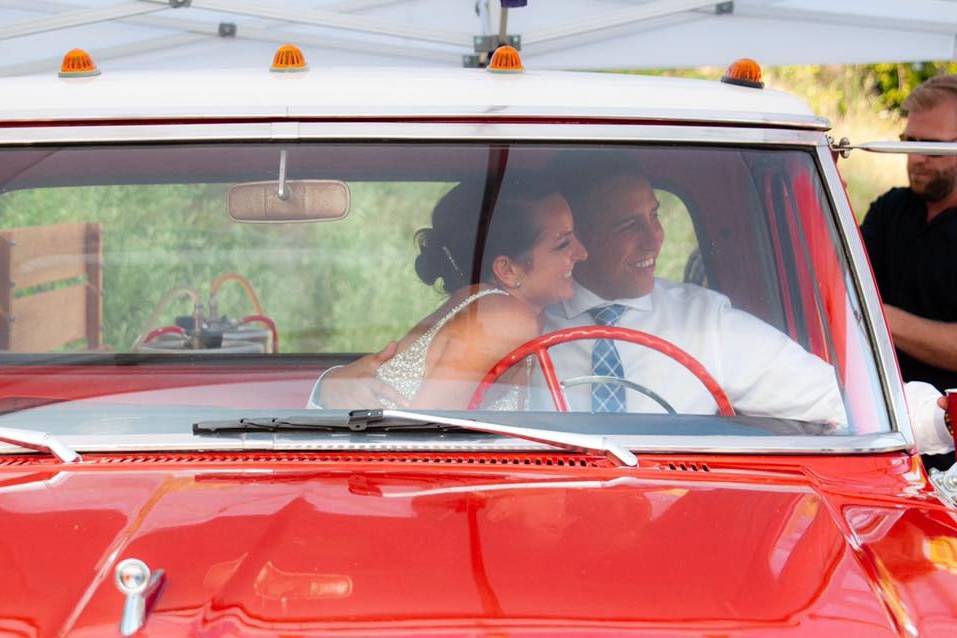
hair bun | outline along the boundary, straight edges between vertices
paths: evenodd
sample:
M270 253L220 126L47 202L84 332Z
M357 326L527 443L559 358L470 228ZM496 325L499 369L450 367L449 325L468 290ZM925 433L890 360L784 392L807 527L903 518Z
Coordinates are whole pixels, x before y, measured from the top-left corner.
M453 252L444 239L434 228L424 228L415 233L420 252L415 261L415 270L420 279L428 285L434 285L438 279L442 279L445 292L449 293L467 284L468 280Z

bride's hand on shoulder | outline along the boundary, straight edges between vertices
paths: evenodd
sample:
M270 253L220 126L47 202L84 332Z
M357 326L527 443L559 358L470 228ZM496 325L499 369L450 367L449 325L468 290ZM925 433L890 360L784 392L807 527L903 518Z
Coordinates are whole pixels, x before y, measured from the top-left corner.
M348 364L329 371L322 380L319 391L320 404L328 408L357 409L373 409L383 407L383 399L401 407L406 407L408 402L399 392L376 376L376 372L381 365L393 357L397 350L397 342L393 341L380 351L366 355Z
M478 301L473 309L467 309L446 325L437 337L430 350L425 379L413 402L413 407L440 409L464 409L476 388L489 370L500 360L517 347L539 335L540 324L538 315L521 302L503 295L491 295Z

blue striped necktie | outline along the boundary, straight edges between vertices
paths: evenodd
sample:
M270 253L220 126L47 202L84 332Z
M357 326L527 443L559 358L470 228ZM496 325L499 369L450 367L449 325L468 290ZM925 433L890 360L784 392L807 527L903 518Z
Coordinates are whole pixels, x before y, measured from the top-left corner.
M622 362L614 341L607 339L597 339L594 344L592 354L592 371L594 375L618 377L623 379L624 375ZM612 384L594 383L592 387L592 412L626 412L625 388L621 385ZM588 310L596 323L603 326L612 326L616 324L625 310L625 306L618 304L605 305Z

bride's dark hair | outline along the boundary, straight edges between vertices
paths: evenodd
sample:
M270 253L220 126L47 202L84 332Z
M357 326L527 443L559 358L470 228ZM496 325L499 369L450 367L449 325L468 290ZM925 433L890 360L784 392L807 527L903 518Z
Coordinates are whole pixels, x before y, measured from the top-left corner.
M463 182L453 188L440 199L433 210L431 227L417 230L416 239L420 252L415 262L415 269L420 279L431 286L441 279L443 292L450 293L473 282L471 276L485 183ZM535 214L535 205L550 195L559 194L558 188L531 182L510 181L502 185L490 220L482 258L480 281L495 283L492 266L496 257L505 256L518 261L529 261L531 250L541 234L541 225Z

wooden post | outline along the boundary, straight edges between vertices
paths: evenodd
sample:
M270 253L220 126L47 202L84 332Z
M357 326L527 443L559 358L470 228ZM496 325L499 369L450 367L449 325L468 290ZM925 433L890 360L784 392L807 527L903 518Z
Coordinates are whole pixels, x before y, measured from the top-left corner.
M12 266L14 243L9 234L0 232L0 349L9 351L11 342L12 317L13 293L15 284L12 280Z
M85 243L86 285L86 337L88 350L98 350L101 345L102 297L102 254L101 231L99 224L93 223L86 224Z

